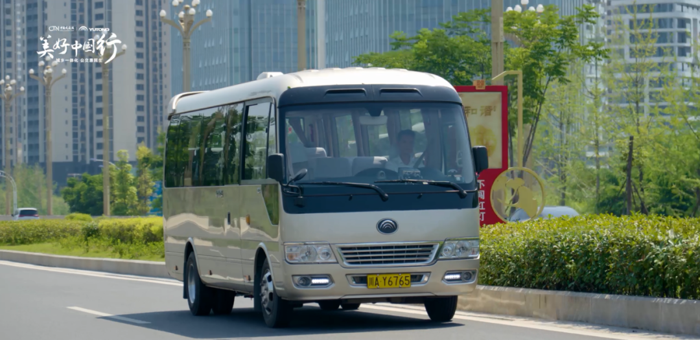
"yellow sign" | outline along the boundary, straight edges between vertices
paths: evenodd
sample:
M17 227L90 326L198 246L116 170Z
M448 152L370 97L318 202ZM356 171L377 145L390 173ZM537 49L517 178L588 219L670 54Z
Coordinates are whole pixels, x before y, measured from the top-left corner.
M489 157L489 169L499 169L504 167L503 160L503 137L502 133L503 128L502 115L502 94L499 92L460 92L459 95L462 101L471 138L471 142L473 146L485 146Z
M494 212L505 221L517 210L521 210L526 214L529 219L535 218L541 214L544 208L545 202L545 191L543 182L539 176L533 171L529 169L520 167L512 167L500 174L495 180L491 190L491 203L494 208ZM538 188L533 189L526 184L525 176L531 176L538 183ZM501 203L498 205L494 205L495 202ZM494 200L495 196L499 197ZM501 208L496 209L497 206Z
M479 80L475 80L473 83L476 89L479 90L484 90L486 87L486 81L483 79Z

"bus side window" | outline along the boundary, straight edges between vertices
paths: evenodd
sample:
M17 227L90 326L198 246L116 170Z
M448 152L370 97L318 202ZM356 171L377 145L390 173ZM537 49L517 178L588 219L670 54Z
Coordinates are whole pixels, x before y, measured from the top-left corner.
M267 178L266 173L267 139L267 132L269 121L271 102L264 102L246 106L246 112L245 129L244 133L245 137L243 157L244 161L243 171L243 180L257 180Z
M204 132L201 141L202 145L201 152L201 165L199 172L203 186L216 186L223 185L223 142L225 129L224 112L224 107L218 107L215 112L203 120L204 126Z
M178 115L171 118L167 133L166 147L165 168L165 187L179 187L183 185L184 177L183 145L183 141L186 140L185 136L189 136L189 131L187 131L187 122Z
M224 166L223 173L224 173L224 185L239 184L240 176L240 171L239 148L241 140L241 134L243 119L243 104L238 104L227 105L225 108L226 114L226 128L224 146Z
M186 115L189 120L189 128L190 134L185 139L185 149L187 153L185 156L185 177L183 186L188 187L199 185L199 181L200 153L200 135L202 131L202 117L199 112L187 113Z

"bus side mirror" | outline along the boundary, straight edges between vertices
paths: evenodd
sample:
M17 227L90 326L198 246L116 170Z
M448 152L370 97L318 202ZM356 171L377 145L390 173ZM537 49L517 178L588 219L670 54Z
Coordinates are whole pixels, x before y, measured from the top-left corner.
M489 165L488 164L488 155L486 147L482 146L476 146L472 148L473 155L475 162L475 172L480 173L484 170L488 169Z
M283 181L284 173L284 155L278 153L272 154L268 156L267 163L267 167L268 177L273 179L280 183L284 182Z

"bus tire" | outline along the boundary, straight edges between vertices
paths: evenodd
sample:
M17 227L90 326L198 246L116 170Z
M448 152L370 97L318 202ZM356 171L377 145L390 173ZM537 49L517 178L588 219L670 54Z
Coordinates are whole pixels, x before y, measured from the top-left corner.
M325 301L319 301L318 303L320 307L323 311L333 311L337 310L341 306L340 301L336 300L329 300Z
M426 310L432 322L446 322L451 321L456 311L457 306L458 298L457 296L452 296L450 297L446 297L430 298L425 300L424 305Z
M188 294L188 303L191 313L196 316L209 315L212 308L213 298L213 294L212 289L204 285L200 278L194 252L191 252L188 257L185 269L185 283Z
M275 290L271 269L267 259L265 259L260 271L256 273L256 283L259 293L255 297L261 310L263 318L267 326L271 328L279 328L286 327L290 324L293 308L291 303L279 297Z
M356 310L360 307L360 303L347 303L345 304L341 304L342 309L345 310Z
M227 315L231 313L234 304L236 292L225 290L220 289L216 289L215 291L213 304L212 305L212 312L216 315Z

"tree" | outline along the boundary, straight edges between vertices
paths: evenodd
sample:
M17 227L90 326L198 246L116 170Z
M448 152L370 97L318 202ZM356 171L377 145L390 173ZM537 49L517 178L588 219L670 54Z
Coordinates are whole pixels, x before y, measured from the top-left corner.
M556 192L556 200L560 206L567 206L567 194L586 186L577 170L585 168L586 143L584 134L585 100L583 96L583 83L579 81L574 81L563 83L555 81L549 91L548 99L543 108L541 121L543 126L538 132L538 138L539 142L535 150L538 162L544 170L544 178L548 180L550 187L554 187ZM571 65L568 74L578 75L583 73L583 65L578 62Z
M143 144L137 148L137 170L136 187L138 199L138 202L134 210L134 215L146 215L149 211L149 200L153 192L154 183L152 180L150 167L153 160L154 156L150 149Z
M134 185L134 177L131 172L133 167L128 162L128 151L124 150L118 150L117 155L118 160L116 163L114 169L114 186L113 195L111 198L113 201L112 208L112 215L121 216L133 214L137 211L138 199L136 187Z
M576 15L560 17L556 6L548 6L541 15L531 11L520 13L513 11L507 12L504 17L504 30L512 40L517 41L518 47L506 44L506 69L523 70L524 90L524 122L532 127L525 138L524 153L521 164L526 164L533 145L541 113L548 90L553 82L564 84L570 82L567 72L572 60L592 61L602 59L608 55L601 42L580 43L578 29L581 25L594 23L599 16L592 6L584 5ZM373 53L361 55L355 58L355 64L389 67L397 67L433 73L441 76L455 85L469 84L475 79L490 77L490 41L481 28L489 22L489 10L476 10L459 14L450 22L441 24L439 29L420 31L416 37L407 38L403 32L393 33L392 51L384 53ZM517 109L512 109L509 129L511 138L515 135ZM513 106L517 101L511 100Z
M94 216L99 216L103 214L103 185L102 174L92 175L85 173L78 178L72 177L68 179L67 184L61 191L62 197L70 207L70 212L75 212L88 214Z

